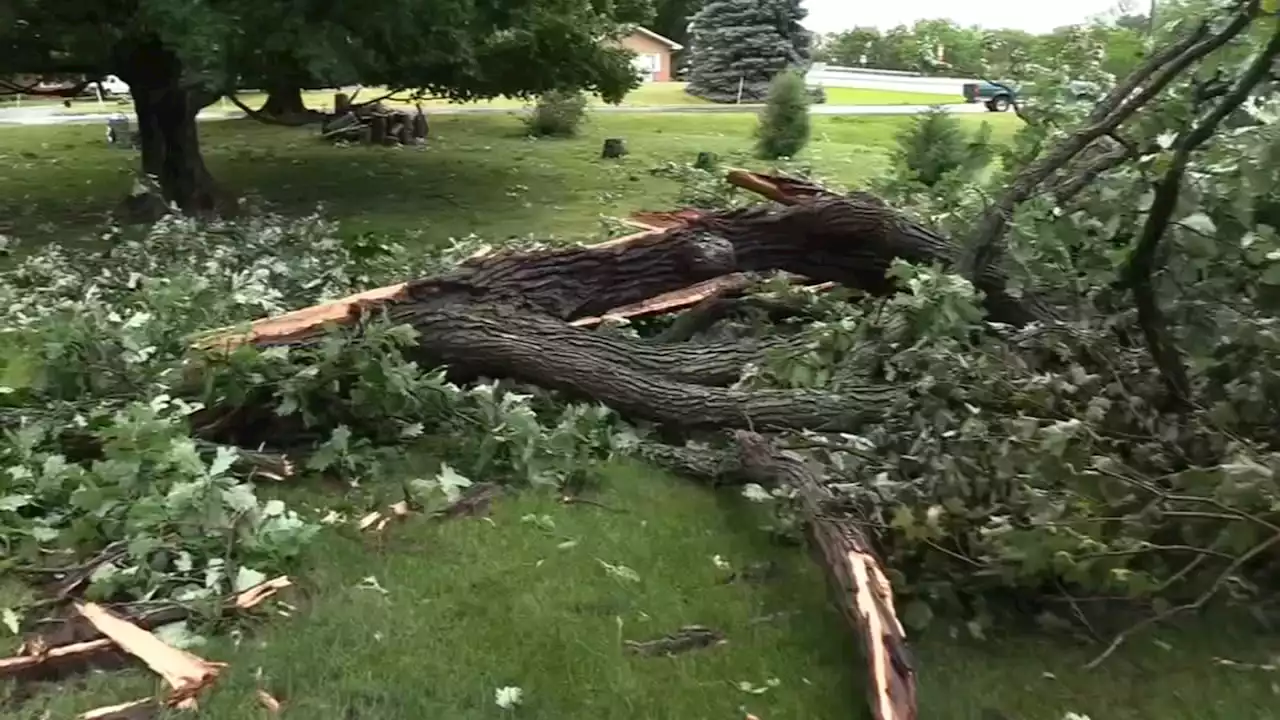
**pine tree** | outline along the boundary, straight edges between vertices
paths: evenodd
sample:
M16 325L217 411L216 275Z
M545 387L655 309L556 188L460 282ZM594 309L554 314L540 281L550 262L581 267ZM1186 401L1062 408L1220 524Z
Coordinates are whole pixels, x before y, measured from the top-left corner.
M809 101L803 76L800 72L792 70L781 73L772 80L766 107L762 110L757 131L757 152L761 158L773 160L795 156L807 143L810 135Z
M807 14L799 0L709 0L694 17L691 25L690 93L715 102L735 102L741 89L741 101L760 101L767 96L770 83L779 72L807 64L810 54L812 35L800 24Z

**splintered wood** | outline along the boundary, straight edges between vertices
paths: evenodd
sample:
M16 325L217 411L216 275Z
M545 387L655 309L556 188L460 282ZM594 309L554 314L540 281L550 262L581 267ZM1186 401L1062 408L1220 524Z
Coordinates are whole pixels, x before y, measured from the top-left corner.
M171 689L164 701L166 705L178 707L194 707L195 695L214 682L224 664L208 662L190 653L168 645L149 632L128 621L121 618L95 603L76 603L74 608L99 631L126 652L138 658L164 679Z
M764 437L750 431L736 431L742 467L755 480L762 483L790 485L796 489L805 518L807 534L812 550L827 574L829 583L839 593L839 604L847 619L860 635L868 666L870 696L869 704L875 720L913 720L917 719L916 676L904 630L896 614L891 587L869 542L857 525L827 511L825 506L833 499L813 467L800 456L776 448Z

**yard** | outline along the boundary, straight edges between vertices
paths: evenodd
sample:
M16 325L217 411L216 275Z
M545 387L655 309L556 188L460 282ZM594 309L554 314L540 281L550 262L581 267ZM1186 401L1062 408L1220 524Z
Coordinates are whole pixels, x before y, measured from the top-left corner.
M833 88L825 88L828 105L920 105L953 104L961 102L963 98L943 94L856 88ZM677 82L643 84L627 96L621 105L636 107L701 105L709 104L707 100L687 94L685 83ZM68 108L59 107L59 112L67 114L110 113L130 108L127 101L108 100L101 103L91 99L78 99ZM516 98L500 98L495 100L456 104L444 100L432 99L423 101L424 107L479 107L501 109L518 109L526 106L528 101ZM302 94L307 107L315 109L332 109L334 91L309 91ZM0 108L39 105L61 105L61 100L46 98L0 98ZM266 95L249 90L238 98L251 108L259 107L266 101ZM356 100L373 99L383 94L378 88L365 88ZM216 107L227 110L236 109L224 99ZM604 104L600 98L593 96L591 102L597 105ZM355 88L347 88L348 93L354 92Z
M284 702L286 718L625 718L817 720L862 716L861 667L842 619L827 606L818 568L799 550L770 543L757 510L731 492L716 493L628 460L597 469L599 506L562 504L555 496L532 491L497 502L490 518L434 522L410 519L374 542L344 523L325 530L299 570L292 615L212 637L199 654L230 665L197 717L225 719L263 716L253 692L262 687ZM385 234L428 245L467 235L588 237L597 234L603 217L677 205L677 184L649 173L662 162L690 163L700 151L716 152L729 164L758 165L748 155L753 115L599 115L582 139L526 140L510 115L436 118L425 148L329 147L304 131L233 121L204 124L202 144L217 179L281 213L306 213L320 204L350 232ZM1139 636L1095 673L1079 668L1099 647L1029 629L979 641L941 621L913 647L921 681L921 717L943 720L1059 720L1072 711L1098 720L1271 718L1280 693L1274 670L1228 667L1214 658L1265 664L1273 650L1244 624L1209 617L1201 624ZM73 239L102 224L130 182L134 153L105 148L98 126L0 129L0 204L1 232L37 241ZM815 140L798 161L825 177L854 188L887 168L901 117L821 117L814 120ZM155 691L153 675L132 671L94 675L30 696L0 684L0 715L17 720L60 717ZM315 519L332 510L352 515L394 497L399 483L369 480L359 489L292 488L281 494ZM728 644L667 659L620 653L621 640L650 639L692 623L715 628L730 638ZM770 561L774 571L754 580L728 582L716 558L738 569ZM509 713L494 705L494 689L504 685L524 688L525 703ZM619 162L598 159L603 137L625 137L632 154ZM1010 137L1016 117L979 117L993 124L997 142ZM24 591L0 578L0 607L14 605ZM623 580L605 571L605 564L633 569L639 580ZM431 474L431 458L420 458L403 473Z

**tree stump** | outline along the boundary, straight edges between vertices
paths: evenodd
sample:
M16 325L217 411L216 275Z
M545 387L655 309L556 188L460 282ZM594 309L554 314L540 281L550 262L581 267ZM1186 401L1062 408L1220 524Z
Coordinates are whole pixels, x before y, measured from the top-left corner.
M417 113L414 117L412 125L412 136L415 141L420 143L425 141L428 135L429 129L427 119L420 107Z
M714 170L718 162L718 157L715 153L705 151L699 152L694 165L695 168L709 171Z
M623 157L628 153L624 140L620 138L607 138L604 142L601 153L601 157L605 159L611 159Z
M410 145L413 139L412 135L413 129L413 120L408 116L404 116L398 125L397 140L402 145Z
M370 119L370 143L376 145L382 145L386 143L388 136L388 126L389 118L385 115L373 115Z
M348 112L350 108L351 100L349 95L345 93L337 93L334 97L334 115L342 115Z

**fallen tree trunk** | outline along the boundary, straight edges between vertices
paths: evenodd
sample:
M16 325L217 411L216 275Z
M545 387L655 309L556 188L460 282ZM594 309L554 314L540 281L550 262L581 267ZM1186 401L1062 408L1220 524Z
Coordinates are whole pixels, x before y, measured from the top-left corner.
M760 264L823 281L833 281L883 296L898 291L886 274L894 258L924 265L934 264L953 269L959 261L962 250L945 237L905 217L870 193L860 192L841 195L804 181L734 169L726 176L729 182L785 205L788 209L774 212L752 209L731 214L717 213L695 218L685 215L683 229L713 232L732 242L738 255L738 268L743 271L759 270ZM1009 292L1007 275L995 268L987 268L974 284L984 294L984 305L991 320L1020 327L1036 321L1050 322L1056 320L1055 312L1032 291ZM776 245L762 242L757 237L804 237L804 241L793 245L793 252L783 257Z
M459 368L478 375L509 378L594 399L628 416L683 428L792 428L852 432L867 422L882 418L902 391L894 386L844 386L839 393L808 390L743 390L714 387L671 379L670 368L647 369L631 354L637 344L567 326L549 318L508 305L467 302L461 299L434 298L415 302L393 303L380 307L394 324L407 323L420 332L420 351L428 363ZM701 378L727 372L724 351L701 356L696 346L685 347L686 375ZM649 357L662 364L661 353Z
M805 186L793 197L761 177L737 171L731 178L751 177L755 186L766 185L792 205L781 209L759 208L710 213L681 212L679 225L660 231L648 231L593 246L471 257L450 275L395 284L254 323L246 336L222 332L216 341L230 345L245 341L287 342L310 334L325 323L349 323L353 306L371 300L398 302L434 291L452 292L464 287L476 300L499 301L532 307L560 320L592 323L609 314L633 314L690 307L715 292L721 277L741 273L786 272L818 282L832 282L877 295L893 294L898 288L886 275L894 259L952 267L961 253L948 240L903 217L873 196L861 192L845 197L819 193L815 186ZM991 320L1018 326L1054 317L1051 311L1028 292L1019 297L1007 290L1004 274L990 269L979 284ZM655 302L669 292L671 299Z
M817 561L822 566L846 620L860 636L868 667L869 705L876 720L913 720L917 717L916 674L904 631L896 615L891 587L869 540L850 518L841 517L830 508L833 499L815 467L799 455L779 448L756 432L741 430L734 433L735 447L726 453L700 452L660 446L642 446L641 455L674 471L719 483L755 482L762 485L795 488L806 527L806 534Z

